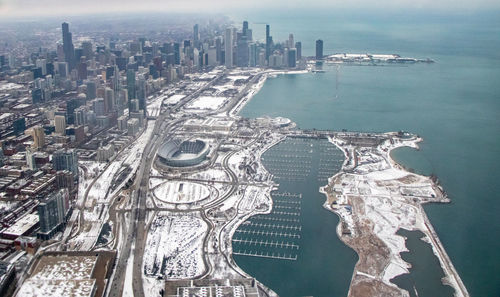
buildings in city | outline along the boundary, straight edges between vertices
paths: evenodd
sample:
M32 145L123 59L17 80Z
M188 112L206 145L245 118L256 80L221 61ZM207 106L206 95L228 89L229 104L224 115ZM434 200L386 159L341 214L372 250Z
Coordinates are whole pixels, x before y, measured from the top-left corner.
M324 58L323 47L323 40L320 39L316 41L316 59L319 60L323 59Z
M70 209L69 194L67 189L62 189L48 195L48 196L41 200L38 206L38 214L39 218L40 230L38 233L38 237L42 239L49 239L58 231L63 227Z
M37 247L44 245L46 240L60 239L71 211L94 210L96 200L107 194L99 193L79 204L78 199L85 194L78 186L87 185L104 166L123 156L124 151L151 127L151 121L159 118L163 105L151 108L151 102L172 85L189 86L185 82L201 85L215 78L210 73L225 68L254 71L249 68L304 69L306 64L302 56L302 44L292 33L283 41L273 40L269 25L254 28L245 20L240 26L227 28L227 24L214 25L190 24L187 30L172 31L163 35L142 36L126 34L109 37L90 32L81 32L82 26L74 26L71 33L69 23L63 23L60 30L44 35L40 43L40 35L33 42L37 47L30 47L30 43L19 43L17 48L8 43L0 46L0 181L0 202L10 207L0 209L0 256L12 255L18 249L35 252ZM162 147L163 166L175 168L206 165L212 151L212 145L202 140L185 139L175 147L189 152L178 158ZM217 134L229 133L235 123L219 121L203 127ZM116 181L128 178L135 173L130 165L141 152L134 152L123 167ZM255 31L266 29L265 41L257 39ZM224 91L221 96L233 96L238 87ZM235 79L235 85L241 86L249 81ZM192 122L190 127L198 127L199 123ZM118 191L122 185L114 185ZM102 210L95 208L97 214ZM103 186L97 183L96 188Z

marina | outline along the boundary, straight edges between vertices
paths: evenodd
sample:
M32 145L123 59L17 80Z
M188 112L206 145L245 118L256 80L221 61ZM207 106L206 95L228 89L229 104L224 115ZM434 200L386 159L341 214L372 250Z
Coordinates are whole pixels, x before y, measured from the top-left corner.
M244 271L254 276L281 296L339 296L346 295L349 281L349 275L341 276L333 280L329 275L335 265L344 265L344 267L354 267L356 255L338 240L335 230L338 220L322 207L324 196L318 192L319 187L324 184L323 180L339 171L344 159L344 154L324 138L289 137L262 155L263 166L273 175L273 180L279 184L278 190L271 192L273 207L271 213L252 216L237 229L232 240L234 259ZM283 278L294 279L294 283L290 284L282 281ZM337 254L328 253L327 250L337 250ZM305 273L307 271L316 271L313 275ZM321 264L314 259L321 259ZM279 271L279 277L275 272Z

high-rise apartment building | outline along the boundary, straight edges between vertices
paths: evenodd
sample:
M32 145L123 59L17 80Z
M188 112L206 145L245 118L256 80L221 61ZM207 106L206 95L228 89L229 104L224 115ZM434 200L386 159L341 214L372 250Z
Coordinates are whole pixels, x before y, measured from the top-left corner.
M269 61L269 57L271 53L271 42L270 29L270 25L266 25L266 57L266 61Z
M302 59L302 44L300 41L295 43L296 52L297 60L298 61Z
M225 47L225 64L227 68L232 68L233 66L233 47L232 28L227 28L225 32L225 41L224 39Z
M66 117L62 115L57 115L54 117L55 127L55 132L60 135L65 135L66 125Z
M136 97L136 90L135 75L135 71L132 69L128 69L127 72L127 84L128 96L129 100L137 98Z
M109 112L116 109L115 99L115 95L113 89L106 87L105 90L105 98L104 96L105 102L105 108L106 112Z
M316 41L316 59L318 60L323 59L323 41L321 39Z
M296 50L295 48L291 48L288 52L288 61L287 66L291 68L297 67L296 66Z
M200 48L199 41L199 25L197 24L195 24L193 28L193 39L194 47L199 49Z
M32 132L33 142L34 140L32 147L36 149L41 148L45 146L45 133L43 127L39 126L36 126L32 128Z
M67 170L73 173L76 180L78 176L78 159L75 150L71 149L66 150L62 149L54 152L52 160L53 166L56 171Z
M39 217L40 229L38 237L45 240L50 238L57 232L61 230L63 226L70 208L69 201L69 195L67 189L61 189L57 191L50 194L45 198L41 200L37 208Z

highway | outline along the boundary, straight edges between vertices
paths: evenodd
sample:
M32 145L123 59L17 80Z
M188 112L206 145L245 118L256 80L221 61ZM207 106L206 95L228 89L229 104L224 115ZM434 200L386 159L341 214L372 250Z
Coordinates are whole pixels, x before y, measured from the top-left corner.
M132 242L135 243L133 266L132 289L135 297L145 297L142 278L143 274L143 259L149 223L145 221L147 211L157 212L164 209L156 207L146 207L146 201L149 189L150 172L154 163L156 151L165 139L172 136L182 123L192 118L208 116L222 112L220 110L194 114L188 114L183 117L175 119L170 118L171 112L177 111L219 80L226 73L221 73L202 87L183 99L179 103L169 110L160 114L156 120L152 136L146 146L141 158L140 165L136 173L131 189L130 199L132 206L131 210L117 209L125 201L114 201L109 211L110 219L115 222L115 240L114 245L119 249L116 267L108 288L107 296L118 297L123 294L127 263L131 255ZM206 216L204 210L217 206L237 191L239 184L237 176L229 167L229 159L238 151L232 151L224 156L222 164L230 179L227 183L231 185L230 189L214 201L198 209L186 210L168 210L172 212L185 212L190 211L200 212L203 218L209 227L204 243L205 249L214 231L215 226ZM247 85L230 104L225 106L224 110L231 110L249 89ZM205 255L204 260L208 273L212 270ZM127 212L129 214L128 220L124 219Z

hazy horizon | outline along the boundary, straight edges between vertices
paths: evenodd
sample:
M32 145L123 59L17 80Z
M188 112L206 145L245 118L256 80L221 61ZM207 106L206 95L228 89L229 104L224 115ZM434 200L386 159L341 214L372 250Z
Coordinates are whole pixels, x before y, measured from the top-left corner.
M168 0L160 2L152 0L135 1L125 0L105 0L107 1L88 0L84 2L68 0L64 1L54 0L37 1L33 0L0 0L0 16L4 18L13 19L25 17L68 16L114 13L193 13L197 14L216 13L226 14L231 13L244 13L248 11L265 10L269 12L273 9L277 12L295 9L317 10L322 12L326 9L337 10L362 10L367 9L378 12L397 11L413 11L429 13L433 12L462 13L471 13L481 11L500 10L500 1L490 0L465 1L443 0L438 1L426 0L386 0L378 1L375 5L372 1L362 0L355 0L348 3L337 0L316 0L313 4L295 0L279 0L269 3L269 1L257 0L245 3L228 0L205 1L195 0L176 1Z

